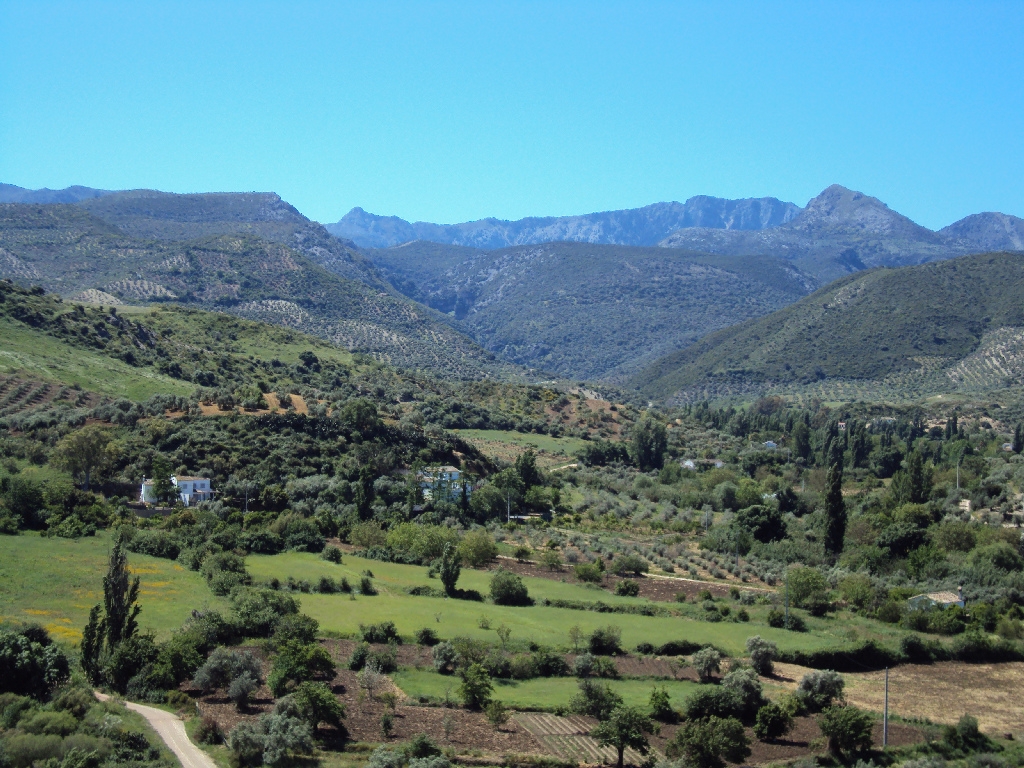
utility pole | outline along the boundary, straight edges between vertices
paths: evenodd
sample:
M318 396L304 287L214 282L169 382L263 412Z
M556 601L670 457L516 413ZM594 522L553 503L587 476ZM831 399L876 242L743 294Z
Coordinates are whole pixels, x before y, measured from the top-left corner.
M787 630L790 628L789 611L789 599L788 576L788 570L786 571L785 590L785 627Z
M888 711L889 689L889 668L885 667L885 685L884 702L883 725L883 748L887 747L888 733Z

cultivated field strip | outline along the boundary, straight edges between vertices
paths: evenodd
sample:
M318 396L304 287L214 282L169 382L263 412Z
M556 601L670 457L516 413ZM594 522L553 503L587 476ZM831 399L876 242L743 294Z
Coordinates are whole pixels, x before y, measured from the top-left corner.
M615 750L609 747L602 747L589 734L593 724L584 718L576 716L562 717L545 713L517 713L514 719L552 754L564 760L574 760L586 763L616 763L617 757ZM626 761L635 765L643 764L645 758L635 751L627 748L624 756Z

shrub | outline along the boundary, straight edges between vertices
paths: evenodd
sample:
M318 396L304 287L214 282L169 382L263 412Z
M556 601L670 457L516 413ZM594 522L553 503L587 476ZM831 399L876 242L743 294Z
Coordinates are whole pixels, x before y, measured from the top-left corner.
M382 644L392 642L397 644L401 644L401 640L394 622L389 621L376 624L365 625L359 624L361 638L365 642L369 643Z
M588 637L588 646L591 653L597 655L609 655L618 654L621 650L621 630L618 626L610 625L604 628L598 628Z
M285 762L291 754L311 754L313 747L312 733L308 724L297 718L276 714L262 715L256 722L242 722L232 731L228 738L228 745L236 762L243 766L255 766L260 764L275 765Z
M334 677L335 668L329 653L319 645L289 641L282 646L275 657L267 682L276 697L286 693L290 685L307 681L317 677Z
M416 641L419 645L428 646L436 646L440 641L435 631L432 628L426 627L417 631L415 635Z
M755 736L762 741L775 741L791 731L793 727L793 720L789 713L784 710L777 704L769 702L758 710L754 727Z
M553 550L546 550L540 556L540 563L550 570L553 571L560 571L562 567L563 563L561 555L557 552Z
M533 604L528 595L527 587L519 576L500 567L491 579L490 586L490 594L493 601L496 605L523 606Z
M834 706L826 709L817 721L822 734L828 738L829 749L835 756L871 749L872 739L873 718L869 714L851 706Z
M656 720L667 723L674 723L678 721L678 713L672 708L669 695L665 688L658 688L656 687L651 690L650 703L651 717Z
M702 649L694 654L692 658L692 664L702 683L706 683L710 682L714 675L720 671L721 655L717 650L709 646Z
M761 682L752 670L739 668L732 670L723 677L721 684L724 690L735 691L739 708L737 716L746 722L753 722L757 711L766 703Z
M297 713L299 717L307 722L315 732L319 725L322 721L338 729L342 729L342 720L345 716L345 708L326 684L319 682L307 682L302 682L291 696L295 703Z
M17 726L28 733L46 735L66 736L76 731L79 723L70 713L61 711L38 711L33 714L20 720Z
M202 744L206 744L210 745L219 743L224 739L220 727L215 718L209 715L204 715L200 719L196 726L194 733L195 740Z
M62 740L59 736L49 735L19 734L15 733L6 737L3 744L3 751L8 765L12 768L29 768L37 763L41 764L51 759L58 760L61 756Z
M817 670L804 675L797 687L796 696L800 698L809 712L819 712L832 706L834 702L844 700L843 693L845 682L837 672L830 670Z
M197 670L193 679L193 685L204 691L228 688L235 679L246 676L258 686L262 680L262 668L260 662L251 652L233 650L223 647L217 647L204 664Z
M244 708L248 705L251 694L259 687L259 681L247 672L245 672L233 679L228 687L227 693L228 697L236 706L240 710Z
M319 623L311 617L300 613L285 615L278 623L273 636L274 645L278 646L291 640L307 643L314 643L319 630Z
M434 646L432 653L433 664L436 671L442 674L452 674L458 665L459 656L454 646L449 641L445 641Z
M623 705L623 699L605 683L599 683L589 679L581 679L579 683L579 692L570 699L569 710L576 714L594 717L599 720L606 720L615 709Z
M495 728L498 729L508 721L509 717L508 711L504 704L498 700L492 700L485 708L485 714L489 723Z
M513 551L513 557L519 562L523 562L527 561L532 553L532 550L527 546L519 545Z
M342 563L342 553L341 549L333 545L326 545L321 554L321 558L329 562L340 564Z
M710 717L720 717L725 718L738 716L743 708L743 703L735 690L726 688L713 688L708 687L699 690L686 700L684 711L687 718L692 720Z
M741 723L733 718L710 717L705 720L698 720L685 722L666 746L666 756L672 759L683 758L687 765L697 768L724 768L726 760L733 763L741 763L750 753L748 743Z
M582 563L575 566L573 570L577 580L587 583L601 583L605 574L596 564L590 563Z
M46 631L35 627L28 627L19 633L0 629L0 669L4 670L0 678L0 690L34 697L40 699L45 698L50 692L66 682L70 675L70 667L67 657L50 639Z
M268 637L273 633L278 623L284 616L298 612L298 602L292 597L284 593L266 589L244 589L232 594L232 606L238 618L239 629L245 636Z
M467 533L457 547L457 553L462 563L471 568L476 568L491 562L497 557L498 549L494 539L484 529L477 529Z
M489 702L493 687L489 677L483 667L479 664L472 664L462 672L462 680L459 690L459 694L467 708L473 710L478 710L482 708Z
M368 576L361 576L359 590L360 594L367 596L373 596L377 594L377 590L373 587L372 579Z
M371 650L369 644L365 642L361 642L356 644L350 657L348 664L350 670L354 671L358 671L364 668Z
M55 710L68 712L77 719L81 720L96 702L96 698L91 691L77 687L67 687L53 700L53 706Z
M758 635L747 638L746 649L750 657L752 666L759 675L768 676L773 673L773 661L778 657L778 648L775 643L765 640Z
M616 585L615 594L621 596L626 596L635 597L639 595L640 589L639 583L633 580L627 579L621 581Z
M621 576L633 575L638 576L648 572L649 568L648 563L642 558L636 555L625 555L617 558L613 561L610 567L611 572Z

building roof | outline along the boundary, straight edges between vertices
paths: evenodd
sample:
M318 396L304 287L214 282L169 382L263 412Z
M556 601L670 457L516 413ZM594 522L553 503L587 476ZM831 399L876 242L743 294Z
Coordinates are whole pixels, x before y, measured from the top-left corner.
M460 470L453 466L445 466L441 467L426 467L421 471L424 473L438 473L442 472L446 473L459 472Z
M206 477L190 476L176 476L173 478L177 481L203 481L210 479Z
M941 591L943 592L924 593L911 597L910 600L916 600L923 597L931 600L937 603L956 603L961 602L962 598L956 593L949 591Z

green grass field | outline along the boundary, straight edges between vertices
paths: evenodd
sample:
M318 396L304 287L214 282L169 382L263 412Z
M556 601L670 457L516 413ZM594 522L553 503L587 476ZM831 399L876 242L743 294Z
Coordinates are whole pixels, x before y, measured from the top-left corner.
M493 697L500 700L510 707L550 709L568 705L570 698L579 691L576 677L538 678L522 681L493 681L494 686ZM391 676L396 685L411 698L427 697L435 700L449 698L457 701L460 679L456 676L443 676L431 670L415 669L402 669ZM607 681L610 687L623 698L626 705L647 707L653 687L664 687L669 693L673 706L678 709L682 708L686 698L702 686L690 681L628 679Z
M0 353L0 373L15 373L69 385L77 384L86 390L140 401L161 393L180 395L191 394L195 385L162 375L150 368L136 368L118 360L93 351L72 346L53 337L42 334L20 323L5 318L0 320L0 338L4 339Z
M372 570L380 595L368 596L300 594L301 610L319 621L323 631L354 636L361 624L394 621L400 633L408 637L422 627L430 626L443 638L465 636L497 642L494 628L503 622L513 629L513 640L528 640L556 647L569 647L568 630L576 624L586 633L611 624L621 627L623 645L629 649L644 641L657 644L684 639L703 644L712 644L735 656L744 655L746 639L756 633L777 643L780 649L813 649L849 643L844 627L823 625L821 632L794 633L757 623L708 622L676 617L653 617L574 610L540 606L508 607L470 601L410 596L404 592L404 587L423 584L439 588L438 580L426 578L426 567L382 563L346 555L342 565L330 564L309 553L289 553L272 556L249 556L247 566L257 581L276 577L283 580L289 576L314 582L324 574L336 579L345 576L353 584L365 569ZM588 600L617 604L638 602L578 585L528 577L524 580L532 597ZM487 596L490 573L463 569L459 587L477 590ZM489 618L491 629L482 629L478 626L481 615Z
M106 572L110 538L108 531L95 536L74 540L41 537L31 532L16 536L0 536L0 619L39 623L45 626L56 640L77 643L92 606L102 601L102 579ZM165 638L185 621L193 608L214 607L226 610L226 601L213 595L200 575L184 568L176 562L129 553L129 568L141 578L139 623L143 629L153 631L159 639Z

